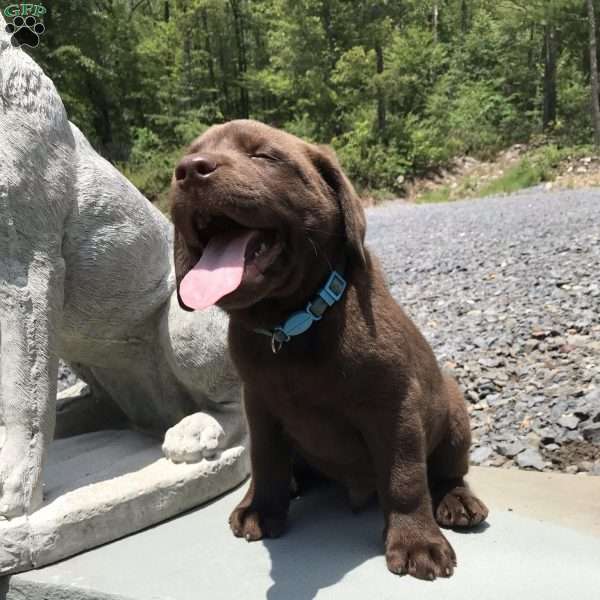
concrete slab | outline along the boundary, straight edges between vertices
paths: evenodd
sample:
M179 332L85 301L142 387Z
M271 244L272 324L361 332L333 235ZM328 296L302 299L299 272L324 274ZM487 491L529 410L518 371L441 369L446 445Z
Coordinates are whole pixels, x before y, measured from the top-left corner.
M293 503L290 529L284 538L251 544L234 538L227 527L227 516L245 490L239 489L214 503L138 534L40 570L13 576L0 584L0 600L202 600L252 600L256 599L283 600L372 598L386 600L394 598L505 600L512 597L551 600L598 600L600 592L600 534L596 528L600 514L600 479L481 469L475 469L472 478L475 488L492 508L488 527L470 534L447 533L458 555L459 565L454 578L430 583L394 576L387 572L381 550L381 516L376 508L355 517L348 511L344 496L335 487L322 488ZM530 517L531 506L540 500L537 494L543 495L541 516ZM583 511L578 518L571 518L575 511ZM577 504L580 495L591 496Z
M49 564L151 526L213 499L239 485L247 476L249 469L247 453L241 446L225 450L213 459L187 464L175 464L164 458L161 449L161 440L128 430L96 432L55 441L51 444L44 476L44 501L42 507L30 515L9 520L0 520L0 576Z
M477 491L494 511L513 512L540 522L549 522L573 529L585 534L600 537L600 477L594 477L584 474L575 476L556 472L538 472L513 469L497 469L477 467L471 467L469 479Z

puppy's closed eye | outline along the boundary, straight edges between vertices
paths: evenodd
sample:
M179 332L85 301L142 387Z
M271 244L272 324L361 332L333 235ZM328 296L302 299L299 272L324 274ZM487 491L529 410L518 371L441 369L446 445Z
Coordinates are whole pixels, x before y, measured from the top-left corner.
M256 153L250 155L251 160L252 159L259 160L265 160L271 162L276 162L277 160L276 158L268 154L264 153Z

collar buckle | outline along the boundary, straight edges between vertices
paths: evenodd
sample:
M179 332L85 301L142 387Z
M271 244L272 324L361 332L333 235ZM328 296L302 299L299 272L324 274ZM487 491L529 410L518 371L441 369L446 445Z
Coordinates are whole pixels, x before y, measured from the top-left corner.
M340 300L347 286L347 282L337 271L333 271L323 289L320 291L319 295L330 307L336 302Z

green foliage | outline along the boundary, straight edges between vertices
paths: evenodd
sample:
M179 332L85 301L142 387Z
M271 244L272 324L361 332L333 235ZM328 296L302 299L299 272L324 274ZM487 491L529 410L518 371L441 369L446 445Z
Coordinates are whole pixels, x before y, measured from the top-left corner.
M544 133L564 146L587 143L593 138L590 117L588 26L584 3L574 0L421 0L349 2L345 0L118 0L105 1L53 0L45 17L46 32L34 55L58 86L69 115L102 154L119 165L153 201L164 200L174 162L182 148L211 125L235 118L257 118L315 142L333 144L356 186L363 191L394 190L398 176L410 177L441 167L460 153L488 159L502 148ZM556 40L556 117L550 125L543 123L543 108L548 89L547 40L551 32ZM506 188L543 177L544 166L533 161L506 175ZM433 31L433 5L439 8L438 28Z
M361 114L353 114L354 129L338 137L334 138L332 144L338 155L350 178L360 190L381 188L393 189L397 178L406 174L409 169L410 165L404 154L394 142L384 143L374 134L372 124L375 118L374 111L370 108L364 108Z
M132 182L150 201L158 204L162 210L166 209L168 191L173 167L181 152L165 146L158 135L146 127L136 129L133 134L134 140L131 150L129 162L120 166L123 172Z

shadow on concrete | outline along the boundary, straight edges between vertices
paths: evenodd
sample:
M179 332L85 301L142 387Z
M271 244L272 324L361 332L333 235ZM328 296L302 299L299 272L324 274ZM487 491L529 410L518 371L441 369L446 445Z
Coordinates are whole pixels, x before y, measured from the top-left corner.
M383 516L377 504L373 503L369 508L358 514L351 513L344 490L332 484L324 484L306 494L300 501L293 501L290 510L289 529L282 538L262 541L270 556L272 585L267 593L267 600L311 600L323 589L333 586L361 564L374 559L382 577L398 577L388 572L383 554ZM476 528L457 532L471 535L483 533L490 525L484 523Z
M491 526L486 520L484 522L475 527L466 529L466 528L460 529L462 528L453 529L454 532L459 534L466 535L475 535L483 533Z
M9 588L9 577L0 577L0 600L6 600Z
M352 514L344 490L334 485L327 484L313 490L299 501L293 501L290 510L289 529L282 538L262 542L269 551L271 562L271 577L274 583L267 593L267 600L302 600L314 598L320 590L334 585L348 573L364 562L382 554L381 534L383 525L382 516L376 505L359 514ZM386 565L382 560L382 569Z

